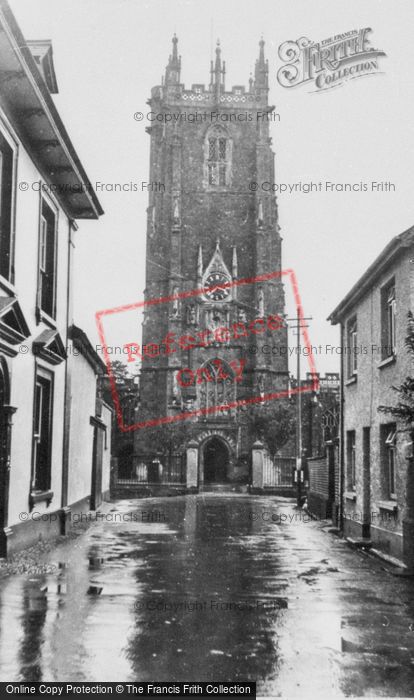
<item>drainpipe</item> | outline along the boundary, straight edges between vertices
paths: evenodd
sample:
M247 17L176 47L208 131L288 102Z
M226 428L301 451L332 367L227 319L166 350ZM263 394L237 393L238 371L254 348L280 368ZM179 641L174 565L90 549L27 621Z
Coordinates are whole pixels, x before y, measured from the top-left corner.
M63 442L62 465L61 513L61 534L67 534L70 512L68 505L69 454L70 436L71 400L71 392L69 366L69 358L67 357L65 361L64 413L63 420ZM66 310L66 350L68 350L68 331L73 319L72 278L73 280L73 253L72 249L74 248L73 234L78 228L75 220L70 220L69 224L68 239L67 269Z
M339 437L340 441L339 460L339 527L342 533L343 531L343 509L344 487L344 407L345 403L344 394L344 353L341 351L340 358L340 432ZM341 348L344 348L344 326L341 321L340 328L340 338Z

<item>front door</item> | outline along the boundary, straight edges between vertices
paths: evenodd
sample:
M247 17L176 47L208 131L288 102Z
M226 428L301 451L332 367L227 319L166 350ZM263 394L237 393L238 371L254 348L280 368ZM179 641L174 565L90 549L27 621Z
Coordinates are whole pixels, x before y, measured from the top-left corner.
M0 361L0 556L6 556L6 538L4 529L7 525L8 515L9 480L10 462L10 430L11 432L10 419L11 409L9 405L9 386L8 373L6 364Z
M229 459L229 454L226 445L219 438L211 438L206 444L204 448L204 484L225 483L228 479L227 474Z
M102 502L102 472L104 431L100 426L94 425L93 446L92 473L91 495L90 510L97 510Z
M371 500L370 496L371 486L371 450L370 427L363 427L363 501L362 505L363 515L362 519L363 523L362 528L362 537L369 539L370 538L371 520Z

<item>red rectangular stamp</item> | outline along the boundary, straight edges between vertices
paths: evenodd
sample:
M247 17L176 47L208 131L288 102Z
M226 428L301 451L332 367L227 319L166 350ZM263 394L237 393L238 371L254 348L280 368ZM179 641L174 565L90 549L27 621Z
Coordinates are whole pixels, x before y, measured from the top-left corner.
M294 270L289 269L231 281L212 276L205 285L182 291L175 290L170 294L96 312L96 321L110 383L119 428L123 433L208 416L223 417L252 404L261 404L305 392L317 391L319 384L307 328L303 322L304 314L296 277ZM143 410L140 421L127 425L125 421L113 371L105 324L124 313L144 311L144 338L141 344L133 339L122 347L129 363L140 363L142 376L145 380L142 395ZM307 359L312 381L291 388L288 381L287 319L274 311L274 303L269 302L266 310L266 285L274 286L267 295L271 300L275 288L282 288L282 279L287 281L297 309L302 348ZM166 388L165 395L170 397L164 407L157 397L157 380L161 376ZM242 292L249 289L255 304L246 304Z

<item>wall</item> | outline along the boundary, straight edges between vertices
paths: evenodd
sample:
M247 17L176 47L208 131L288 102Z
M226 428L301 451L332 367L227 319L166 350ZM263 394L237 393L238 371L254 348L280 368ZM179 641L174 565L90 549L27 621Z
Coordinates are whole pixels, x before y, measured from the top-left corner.
M107 427L106 432L106 438L103 453L102 478L102 495L105 501L110 499L110 482L111 460L111 436L112 414L112 409L107 404L103 403L102 410L102 420Z
M83 499L89 499L91 491L91 483L93 444L93 433L94 429L90 422L90 418L95 415L96 379L95 371L79 350L74 349L72 341L70 341L68 362L70 375L70 421L69 456L68 505L74 504Z
M308 511L314 516L320 519L330 518L332 514L332 503L329 497L329 469L328 458L327 457L318 457L307 460L309 477L309 488L307 498Z

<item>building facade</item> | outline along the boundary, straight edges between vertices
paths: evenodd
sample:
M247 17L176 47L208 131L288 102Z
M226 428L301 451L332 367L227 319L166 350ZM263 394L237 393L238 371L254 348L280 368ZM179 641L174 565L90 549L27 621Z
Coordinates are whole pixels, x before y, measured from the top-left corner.
M411 483L413 466L409 430L390 414L378 411L379 406L395 406L399 398L392 388L400 385L406 377L413 377L413 360L405 345L409 310L414 309L414 229L410 229L393 239L330 316L331 323L340 324L340 344L343 349L341 375L342 398L341 433L341 484L343 529L346 537L364 542L386 555L405 561L413 545L413 531L412 527L414 487Z
M54 104L53 97L57 90L51 42L26 42L6 1L0 2L0 60L2 70L0 84L0 170L1 177L0 220L0 556L43 536L61 532L70 504L70 463L68 459L69 437L66 430L69 368L67 359L68 329L71 319L71 277L76 219L98 219L103 212ZM90 475L92 454L82 466ZM95 401L96 381L91 389L93 405Z
M178 418L182 414L189 414L186 420L135 432L135 462L138 469L159 446L162 463L162 441L171 438L178 453L190 452L192 467L191 485L197 487L207 483L247 481L255 433L249 407L234 407L235 401L288 390L287 355L267 354L261 351L264 344L288 345L284 320L284 291L281 276L263 277L281 270L281 241L275 195L261 184L274 182L274 156L269 135L269 126L274 108L268 104L268 69L262 40L254 75L247 86L237 85L225 90L225 67L218 44L209 85L195 84L187 90L180 79L181 63L175 38L162 85L153 87L149 104L154 123L148 129L151 140L149 181L158 185L150 190L148 213L146 282L143 333L143 356L140 387L141 419L147 421ZM151 304L161 298L166 302Z
M317 374L317 382L318 390L306 392L302 396L302 442L305 461L305 484L307 508L312 515L320 519L332 519L334 523L338 525L338 519L340 500L339 479L339 432L340 410L340 374L331 372L324 375ZM312 373L308 373L303 385L315 386L315 379Z
M65 521L69 524L73 514L97 509L104 500L109 500L110 492L111 443L112 439L111 427L113 409L103 400L103 384L106 374L105 364L97 354L85 333L73 323L68 330L68 344L67 353L68 374L66 392L65 433L67 440L67 448L63 452L68 464L67 477L63 487L67 489L66 500L69 505L65 510Z

